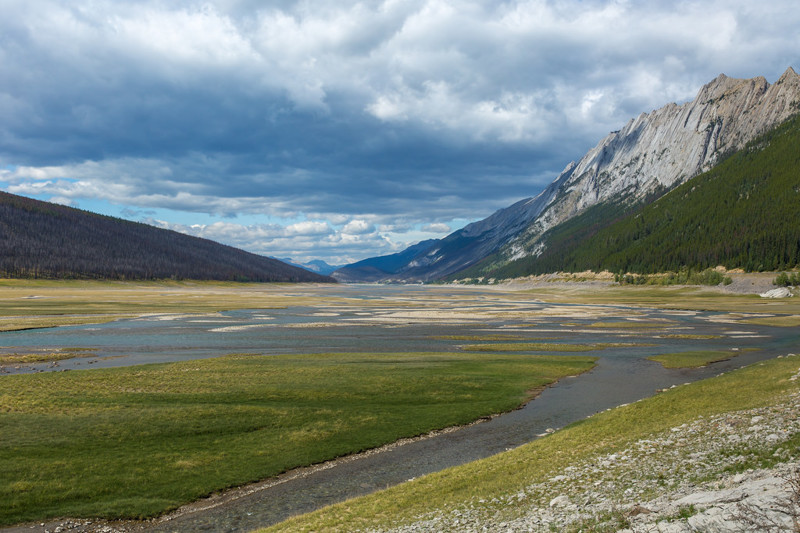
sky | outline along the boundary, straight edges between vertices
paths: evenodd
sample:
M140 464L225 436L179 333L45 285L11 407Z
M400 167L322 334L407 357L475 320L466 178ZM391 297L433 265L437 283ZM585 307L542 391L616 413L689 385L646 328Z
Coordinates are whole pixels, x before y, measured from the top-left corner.
M512 203L540 192L563 168L631 118L669 103L690 101L703 85L721 73L740 78L763 76L773 83L789 65L800 71L800 13L795 0L630 0L384 0L368 1L210 0L0 0L0 190L201 236L267 256L341 264L395 252L426 238L439 238Z

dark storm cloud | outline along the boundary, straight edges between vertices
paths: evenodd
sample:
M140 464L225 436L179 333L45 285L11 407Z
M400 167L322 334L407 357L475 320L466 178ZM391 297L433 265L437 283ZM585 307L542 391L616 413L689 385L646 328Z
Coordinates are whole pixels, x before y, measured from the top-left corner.
M0 11L0 180L13 192L54 198L65 203L87 199L104 200L136 211L154 208L227 217L259 214L287 218L284 228L305 217L309 228L327 224L326 243L315 233L321 254L339 246L350 257L390 250L431 230L443 231L453 220L473 220L540 190L570 161L632 117L670 102L692 98L701 85L722 72L735 77L765 76L772 82L789 65L798 66L798 12L790 1L753 4L743 1L682 2L429 0L348 2L219 0L208 2L5 0ZM273 233L272 220L258 227L229 223L221 234L249 249L265 249L298 235Z

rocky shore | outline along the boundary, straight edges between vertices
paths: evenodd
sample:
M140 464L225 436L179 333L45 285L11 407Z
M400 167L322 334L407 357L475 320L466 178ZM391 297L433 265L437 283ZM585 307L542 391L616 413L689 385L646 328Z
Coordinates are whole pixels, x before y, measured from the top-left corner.
M798 438L800 431L800 392L794 392L770 406L698 419L647 439L636 442L624 449L570 466L544 482L531 485L516 493L489 501L473 501L461 508L422 517L416 523L384 531L411 533L449 531L476 532L601 531L678 533L689 532L780 531L800 531L800 474Z

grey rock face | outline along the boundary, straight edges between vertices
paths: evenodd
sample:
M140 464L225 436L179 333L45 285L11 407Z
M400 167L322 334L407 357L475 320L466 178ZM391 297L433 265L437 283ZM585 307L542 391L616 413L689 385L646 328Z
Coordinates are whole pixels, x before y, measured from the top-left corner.
M532 224L505 247L504 255L508 260L539 253L543 246L537 245L543 232L579 214L587 208L613 198L638 200L660 189L671 188L711 168L724 153L742 148L749 141L800 111L800 76L790 67L772 86L762 77L750 79L736 79L721 75L701 89L695 99L682 105L672 104L630 120L621 130L611 133L577 162L569 165L555 182L563 181L558 192Z

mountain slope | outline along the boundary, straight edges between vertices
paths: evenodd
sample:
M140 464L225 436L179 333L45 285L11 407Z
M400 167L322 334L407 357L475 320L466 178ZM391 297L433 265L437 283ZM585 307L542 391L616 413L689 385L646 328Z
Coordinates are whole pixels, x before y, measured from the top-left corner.
M339 268L332 273L333 277L339 281L348 282L352 281L363 282L383 281L398 273L399 270L407 265L416 257L424 254L437 240L426 240L411 246L401 252L367 259Z
M9 277L137 279L188 279L287 282L329 282L333 280L281 262L210 241L147 225L91 213L77 209L0 192L0 276Z
M482 258L492 253L520 232L540 213L542 209L557 191L558 183L553 183L537 198L529 198L518 202L507 208L499 210L486 219L470 224L442 239L424 241L396 254L367 259L344 267L334 272L332 276L341 281L359 282L392 281L427 281L440 278L454 272L462 270L475 262L475 258ZM389 259L392 268L385 268L383 259Z
M676 188L652 203L642 203L630 208L611 202L599 204L547 232L543 237L550 245L541 254L516 260L497 268L478 265L464 275L506 278L557 271L603 270L644 273L676 271L684 265L702 269L720 265L748 270L776 270L794 267L800 263L800 123L798 115L758 138L705 173Z
M416 257L387 279L411 281L439 279L459 272L482 261L484 267L494 270L521 258L539 256L548 246L545 232L597 205L617 216L632 206L653 200L672 188L711 168L727 154L741 148L752 139L780 123L798 111L800 104L800 77L790 67L772 86L762 77L745 80L731 78L721 75L701 89L694 100L681 105L672 104L632 119L623 129L611 133L577 162L570 163L551 185L536 197L523 200L440 240L430 248L424 257Z

